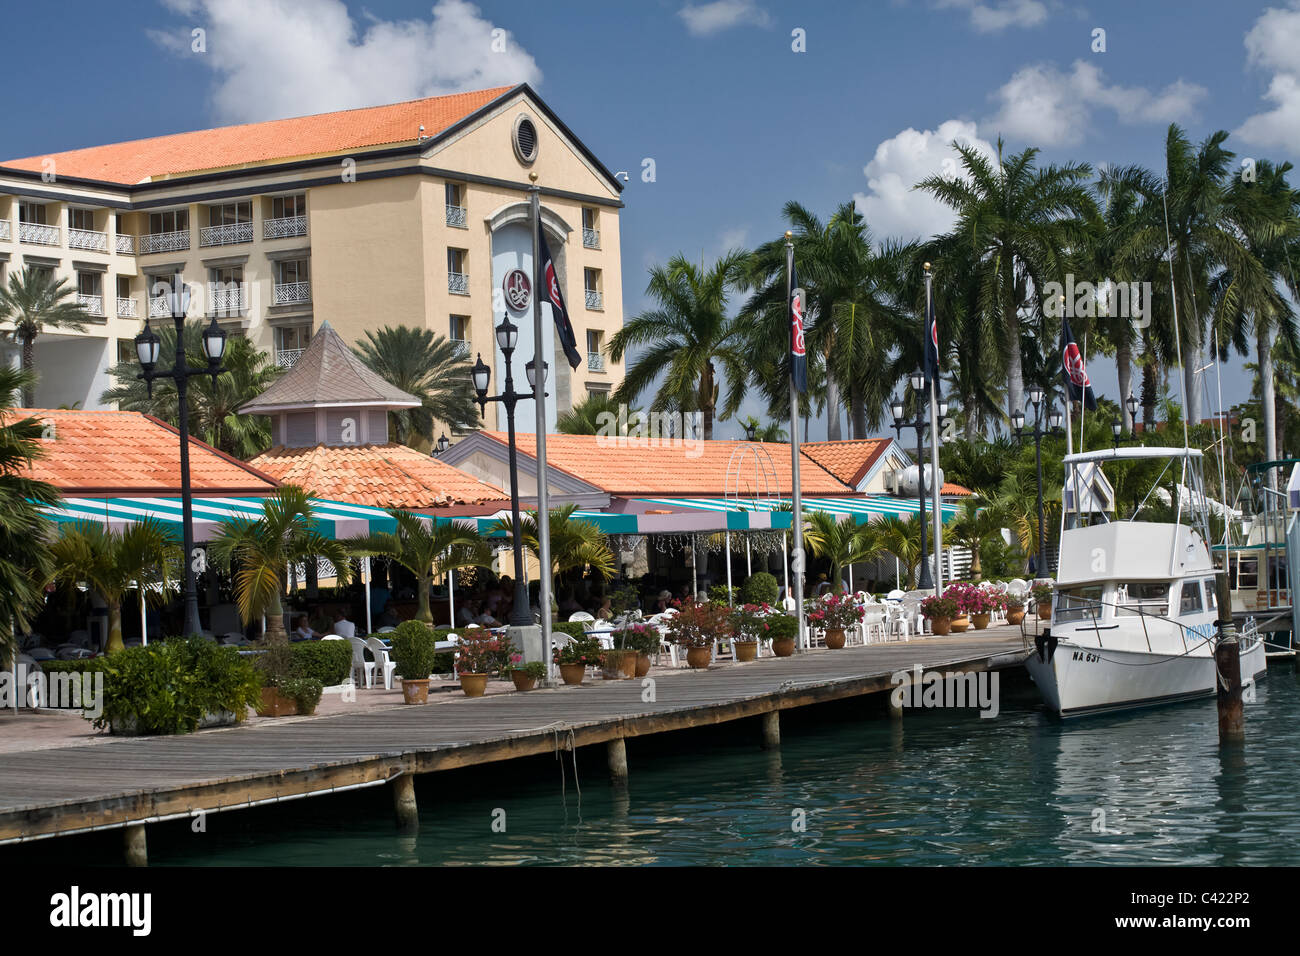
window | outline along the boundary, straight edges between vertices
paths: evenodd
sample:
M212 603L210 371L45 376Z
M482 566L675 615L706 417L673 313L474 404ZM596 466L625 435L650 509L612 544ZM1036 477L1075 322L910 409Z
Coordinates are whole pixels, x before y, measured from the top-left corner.
M589 207L583 207L582 212L582 222L584 229L593 229L597 228L596 223L596 210Z
M445 199L446 205L456 207L464 207L465 189L463 184L449 182L445 184Z
M131 339L117 339L117 360L119 364L124 363L133 365L137 362L138 358L134 343Z
M538 150L538 139L536 127L526 115L520 114L516 118L512 135L512 144L517 157L522 164L531 165L536 158Z
M77 291L80 296L96 296L100 295L102 287L102 282L100 274L96 272L79 271L77 274Z
M276 328L276 340L277 351L301 350L308 347L311 336L311 326L307 325Z
M1118 585L1116 597L1117 616L1132 616L1141 614L1168 616L1168 584L1152 582L1135 582Z
M131 281L129 276L119 276L116 278L117 298L129 298L131 295Z
M450 332L449 338L454 342L468 343L470 336L470 317L466 315L456 315L454 314L450 316L449 328Z
M448 287L450 292L460 294L468 294L467 259L467 250L448 247L447 255L448 269Z
M250 200L240 202L209 206L209 226L231 225L252 222L252 204Z
M600 269L584 268L584 284L586 308L590 310L599 310L603 308L602 294L600 289L601 275Z
M94 218L94 211L89 209L74 208L70 208L68 212L69 216L69 227L73 229L88 231L94 231L95 227Z
M226 287L241 285L243 281L243 265L211 269L211 282Z
M1053 612L1053 621L1059 623L1064 623L1072 621L1086 621L1090 623L1095 619L1100 621L1103 611L1101 586L1091 586L1089 587L1065 589L1057 592L1056 606Z
M1181 595L1179 612L1180 616L1198 613L1204 610L1199 582L1193 581L1183 582Z
M209 301L208 313L223 314L241 313L245 307L244 270L242 265L210 269Z
M1243 590L1255 590L1258 586L1258 556L1241 556L1236 559L1237 567L1237 588Z
M275 263L275 280L277 285L284 285L292 283L307 282L309 278L309 259L296 259L280 260Z
M45 204L25 201L19 201L19 223L25 223L43 225L47 224Z
M278 219L306 216L306 198L304 193L294 195L273 197L271 201L271 217Z
M162 212L150 213L148 234L154 235L173 232L184 232L189 230L188 209L179 209Z
M583 247L596 249L600 247L599 231L597 223L597 212L594 208L584 207L582 213Z
M603 332L599 330L587 330L587 366L589 371L600 372L604 371L604 357L602 353L603 337Z
M1216 584L1215 579L1206 579L1203 581L1205 593L1205 603L1206 609L1212 611L1216 610L1217 597L1216 592Z
M465 188L463 184L447 182L445 186L445 215L447 225L460 228L468 228L467 217L467 211L465 207Z

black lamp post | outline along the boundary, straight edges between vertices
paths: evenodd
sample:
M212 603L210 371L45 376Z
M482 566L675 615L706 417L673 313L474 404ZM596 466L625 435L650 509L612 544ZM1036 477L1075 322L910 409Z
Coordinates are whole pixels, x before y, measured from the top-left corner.
M1043 430L1041 413L1045 390L1036 385L1029 388L1029 400L1034 409L1034 425L1032 433L1034 439L1036 455L1037 488L1038 542L1036 574L1040 577L1045 577L1045 540L1041 440L1045 434L1055 434L1061 429L1062 413L1053 410L1049 415L1050 430ZM1025 417L1023 411L1017 411L1011 416L1016 439L1023 440L1026 434L1024 429Z
M1138 407L1138 402L1131 392L1125 401L1125 405L1127 409L1131 426L1131 433L1136 436L1136 425L1137 423L1136 414Z
M435 455L439 456L447 450L450 444L447 436L444 432L439 438L435 447Z
M470 375L482 415L488 402L501 402L506 409L509 454L511 504L514 532L512 538L515 578L514 601L509 622L511 626L524 627L533 625L523 571L523 551L520 514L515 418L515 406L520 401L533 399L536 373L535 362L530 360L525 367L530 390L526 393L516 392L513 383L511 358L518 341L518 330L507 315L495 331L497 343L504 357L506 374L504 391L499 395L487 396L491 372L479 354ZM543 386L546 380L547 366L543 362ZM538 520L545 520L540 514Z
M750 421L745 424L746 440L750 442L754 442L756 435L756 431L754 421Z
M217 325L215 315L202 336L202 347L208 362L207 370L191 371L188 366L184 342L184 323L190 302L190 292L177 273L166 296L170 313L176 327L176 349L174 365L170 371L156 370L160 347L159 337L152 331L147 316L144 328L134 339L138 359L144 371L136 377L145 381L151 398L153 381L165 377L175 381L178 395L178 422L180 438L180 466L182 497L184 564L184 634L189 635L201 633L193 565L194 551L188 422L187 385L191 375L211 375L215 387L217 375L225 371L221 364L228 334Z
M926 517L926 483L923 453L923 439L929 424L926 414L926 380L923 372L917 370L910 375L910 382L915 398L916 416L914 421L908 422L904 420L904 402L902 398L896 398L890 403L896 435L901 438L901 430L908 427L914 428L917 438L918 490L918 505L921 534L921 564L918 576L918 589L933 589L934 583L928 560ZM947 402L941 397L937 397L937 409L939 418L945 418L948 410Z

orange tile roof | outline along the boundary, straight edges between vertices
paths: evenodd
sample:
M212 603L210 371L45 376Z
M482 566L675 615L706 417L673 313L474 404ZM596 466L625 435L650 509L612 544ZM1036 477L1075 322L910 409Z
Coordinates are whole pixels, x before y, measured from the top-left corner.
M951 482L945 482L942 486L940 491L941 495L952 496L970 496L974 493L969 489L961 485Z
M801 451L843 482L855 488L892 442L887 437L861 440L806 442L801 444Z
M765 492L766 458L756 480L753 455L737 468L732 456L738 445L759 444L771 460L770 493L789 495L792 483L791 449L787 443L749 443L731 440L701 441L689 446L664 439L650 447L643 447L636 438L615 439L600 436L555 434L547 436L547 463L615 496L722 496L731 490L752 494ZM800 468L802 495L844 496L853 490L808 459ZM518 448L524 454L535 455L535 435L527 433L517 435ZM504 445L507 440L505 432L483 432ZM729 465L734 473L730 489L728 485Z
M122 496L175 495L180 493L178 430L151 416L129 411L90 411L37 408L14 410L3 417L8 422L31 416L54 426L54 438L40 442L46 455L34 461L26 476L53 484L67 496ZM277 485L276 479L192 437L190 441L191 486L196 494L258 494L271 492Z
M511 90L512 85L483 90L426 98L400 103L256 123L187 132L6 161L1 166L36 172L45 170L44 162L53 159L58 176L80 178L130 185L178 174L237 167L271 161L317 156L418 141L420 124L425 127L425 137L432 137Z
M300 485L313 495L332 500L385 508L425 509L467 505L490 504L494 510L510 498L505 491L407 446L391 444L340 447L319 445L307 448L288 448L278 446L252 460L251 464L284 482Z

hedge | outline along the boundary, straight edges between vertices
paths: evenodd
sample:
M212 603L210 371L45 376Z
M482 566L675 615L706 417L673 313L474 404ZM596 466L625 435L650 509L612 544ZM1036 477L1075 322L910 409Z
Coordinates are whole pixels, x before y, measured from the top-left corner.
M324 686L334 686L345 682L351 673L353 652L350 642L344 641L303 641L290 644L291 663L290 668L292 677L319 681Z
M757 572L749 577L744 584L742 592L745 603L775 605L779 594L779 586L776 578L768 572Z

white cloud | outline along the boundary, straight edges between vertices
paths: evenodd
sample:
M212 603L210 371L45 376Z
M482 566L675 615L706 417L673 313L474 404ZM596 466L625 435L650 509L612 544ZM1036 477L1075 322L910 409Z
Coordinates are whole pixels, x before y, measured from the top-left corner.
M989 142L978 137L976 123L952 119L940 124L936 130L918 131L910 127L879 144L872 159L863 169L868 181L868 192L855 194L855 201L877 242L896 237L906 239L927 238L950 229L956 220L951 209L926 193L912 188L921 180L932 175L960 175L960 156L950 147L953 141L969 144L990 157L995 156L995 150Z
M430 20L384 20L367 15L365 23L354 22L343 0L164 0L165 5L206 32L206 53L191 53L190 25L177 32L148 31L160 45L211 69L217 78L212 100L217 121L236 123L354 108L521 82L538 83L542 75L534 59L508 31L494 36L495 25L467 0L436 0Z
M998 113L983 126L990 135L1001 134L1037 145L1049 146L1077 144L1083 142L1095 109L1109 109L1123 124L1184 122L1194 115L1197 103L1207 94L1205 88L1179 79L1154 94L1145 88L1108 85L1101 69L1082 60L1076 60L1067 74L1048 64L1029 65L1019 70L994 95L1001 105Z
M1047 6L1040 0L998 0L988 3L975 0L938 0L937 5L940 9L961 9L969 13L971 27L982 34L1000 32L1010 27L1032 28L1045 22L1048 15Z
M1244 39L1249 65L1274 73L1262 98L1272 104L1271 108L1248 117L1234 134L1249 142L1268 147L1300 148L1300 2L1293 0L1288 9L1269 8L1259 17Z
M689 4L677 12L685 23L688 31L692 36L708 36L741 25L767 26L770 22L770 15L752 0L715 0L711 2L697 5Z

